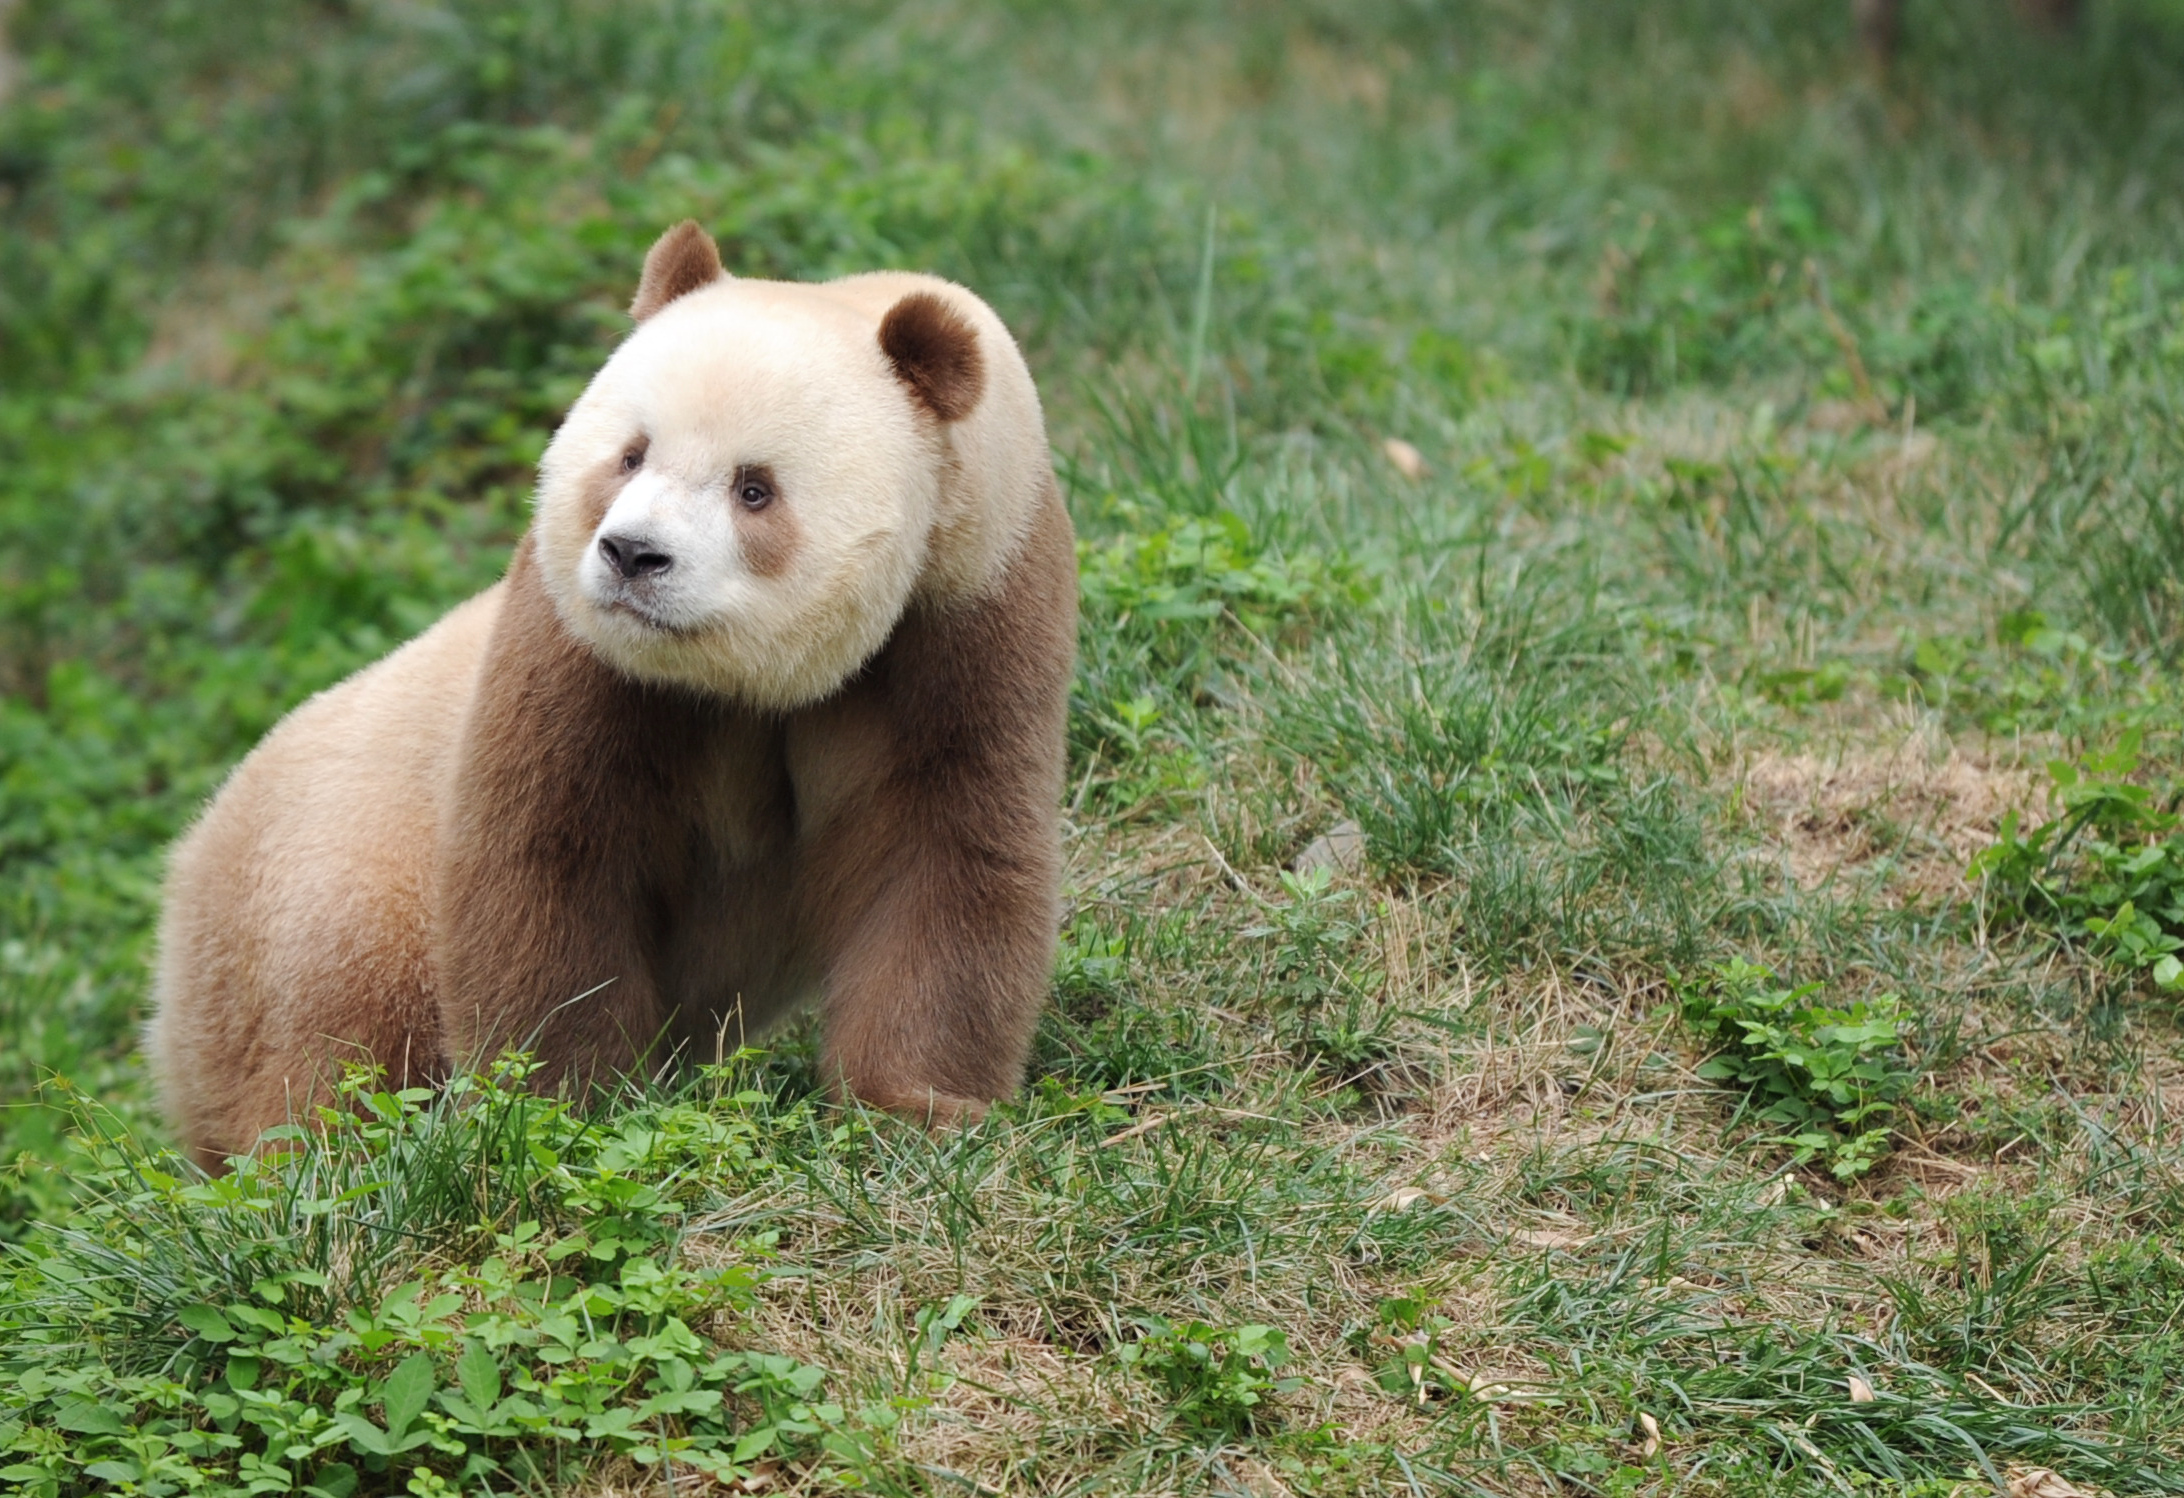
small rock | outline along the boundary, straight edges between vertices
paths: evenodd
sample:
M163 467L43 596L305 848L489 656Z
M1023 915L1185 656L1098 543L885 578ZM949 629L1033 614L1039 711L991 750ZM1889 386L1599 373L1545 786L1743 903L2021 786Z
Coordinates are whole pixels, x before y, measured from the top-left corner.
M1855 1404L1876 1402L1876 1395L1868 1381L1856 1374L1846 1376L1846 1380L1850 1402Z
M1388 459L1404 478L1415 481L1423 477L1428 469L1421 451L1406 440L1390 437L1383 442L1383 451Z
M1354 820L1345 819L1311 842L1293 861L1292 870L1298 873L1308 873L1321 868L1344 872L1352 871L1362 863L1365 851L1365 837L1362 827Z

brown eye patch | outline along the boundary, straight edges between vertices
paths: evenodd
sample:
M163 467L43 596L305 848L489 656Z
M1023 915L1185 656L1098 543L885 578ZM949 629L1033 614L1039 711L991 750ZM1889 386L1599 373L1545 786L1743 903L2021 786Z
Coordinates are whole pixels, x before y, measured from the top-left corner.
M772 471L764 465L747 465L736 472L733 488L735 500L743 509L754 512L766 509L776 498L777 490Z
M588 470L582 482L580 510L588 529L596 529L625 483L643 466L649 445L649 438L639 437L630 443L616 456L603 460Z
M732 512L745 561L751 572L760 577L776 577L790 566L800 541L800 528L792 507L780 502L779 488L772 470L764 465L746 465L736 471L731 489Z

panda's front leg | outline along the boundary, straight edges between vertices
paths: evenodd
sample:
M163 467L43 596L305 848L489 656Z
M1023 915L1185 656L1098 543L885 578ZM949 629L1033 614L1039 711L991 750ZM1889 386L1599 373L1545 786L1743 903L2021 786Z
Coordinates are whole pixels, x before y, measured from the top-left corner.
M1055 908L1042 871L997 851L932 836L930 824L866 846L888 868L869 863L852 877L865 897L835 923L836 941L826 966L821 1070L831 1089L914 1119L943 1125L976 1118L1019 1086L1051 970Z
M943 1124L975 1116L1019 1086L1051 975L1059 907L1061 781L1075 619L1074 550L1066 515L1053 495L997 590L980 602L947 608L915 607L867 671L835 697L791 718L788 740L801 843L796 901L823 975L822 1066L829 1087L906 1116Z
M658 991L656 967L662 891L683 881L689 782L712 727L707 712L682 695L640 685L613 673L560 628L526 544L519 546L464 728L441 834L433 907L432 954L444 1045L457 1068L483 1066L511 1049L528 1052L537 1062L534 1085L582 1090L649 1063L668 1042L668 1017Z
M584 1093L655 1062L670 1042L668 1018L641 935L649 922L625 880L572 877L566 865L504 837L481 838L442 868L446 897L436 939L441 1031L449 1059L457 1069L478 1069L513 1051L524 1053L535 1063L530 1084L543 1090Z
M827 751L804 762L877 772L827 809L832 813L805 839L796 901L822 975L822 1073L830 1089L912 1118L943 1124L974 1118L1018 1088L1050 977L1056 933L1058 850L1050 777L994 775L992 765L958 761L961 772L887 752L897 746L888 724L854 693L825 712Z

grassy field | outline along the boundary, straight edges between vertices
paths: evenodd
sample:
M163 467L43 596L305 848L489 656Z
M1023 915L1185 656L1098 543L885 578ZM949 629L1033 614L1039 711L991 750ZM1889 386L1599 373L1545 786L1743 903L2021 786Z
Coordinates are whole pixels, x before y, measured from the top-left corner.
M1928 0L1890 77L1860 62L1841 0L741 5L732 0L330 1L257 6L22 0L0 124L0 1310L0 1482L32 1494L611 1492L2128 1495L2184 1492L2184 830L2184 6L2097 0L2069 42L2028 35L1990 0ZM645 245L686 214L715 231L734 272L812 278L890 264L934 269L979 289L1017 329L1040 379L1080 540L1085 622L1072 719L1066 929L1031 1086L982 1126L940 1139L814 1098L809 1034L660 1080L591 1118L527 1096L509 1069L435 1097L374 1095L286 1152L209 1183L168 1155L134 1052L163 844L283 710L421 629L503 569L552 423L614 342Z

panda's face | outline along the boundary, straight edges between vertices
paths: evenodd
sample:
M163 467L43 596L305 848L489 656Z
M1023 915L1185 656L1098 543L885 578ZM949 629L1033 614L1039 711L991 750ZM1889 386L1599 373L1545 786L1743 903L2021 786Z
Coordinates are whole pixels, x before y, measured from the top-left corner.
M933 422L921 419L865 320L814 288L726 280L680 298L638 327L578 401L541 462L536 557L562 621L614 668L639 679L684 685L764 708L789 709L830 694L887 639L918 581L937 504L942 449Z

